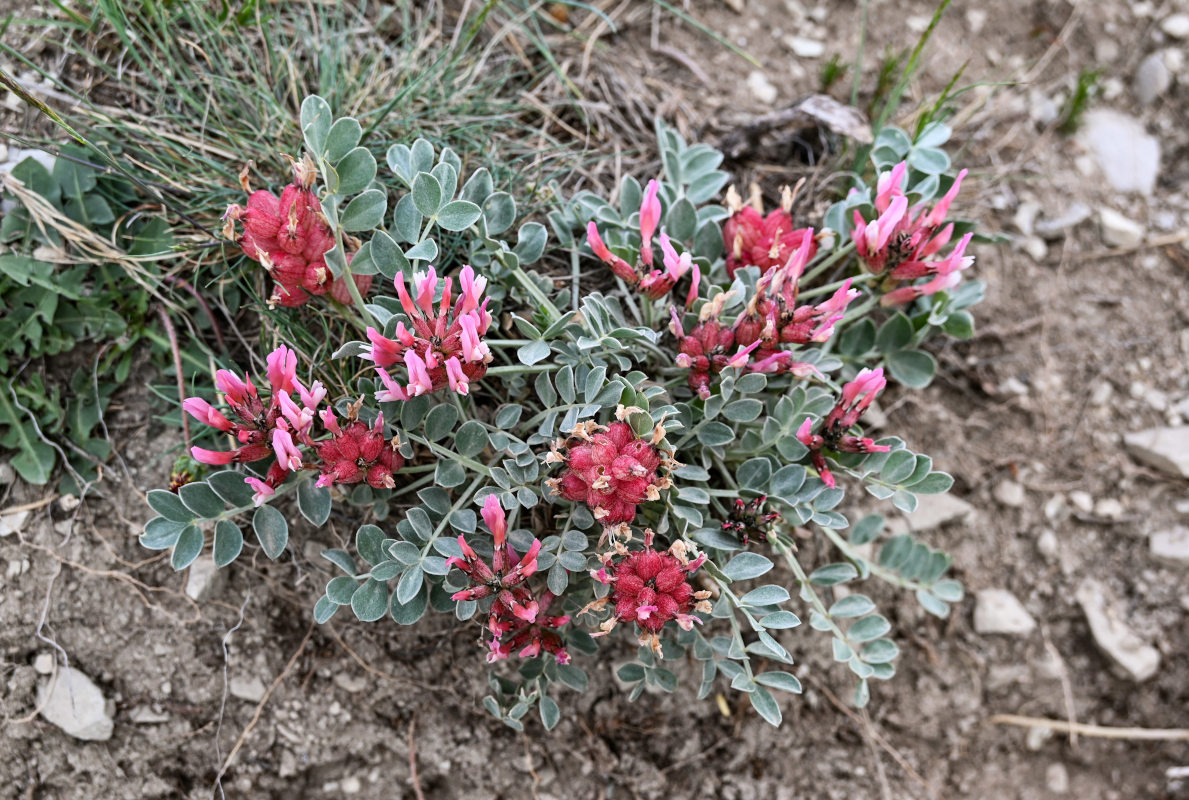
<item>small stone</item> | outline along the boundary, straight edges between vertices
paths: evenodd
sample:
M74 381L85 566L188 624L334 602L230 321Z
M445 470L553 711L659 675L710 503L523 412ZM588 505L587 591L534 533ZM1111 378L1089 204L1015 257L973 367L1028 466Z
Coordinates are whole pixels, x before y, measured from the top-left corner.
M920 495L917 509L911 515L893 517L888 523L888 529L893 535L912 531L920 532L932 530L948 523L965 519L971 515L974 509L969 503L948 493L933 495Z
M796 56L803 58L809 58L813 59L821 57L825 51L825 44L820 41L800 36L791 36L786 41L787 46L791 49Z
M6 462L0 462L0 485L7 485L13 483L16 478L16 474L11 465Z
M1137 101L1142 105L1147 105L1166 92L1171 86L1172 78L1163 56L1159 51L1151 54L1142 60L1137 68L1133 82L1133 88Z
M1189 478L1189 426L1155 428L1124 434L1124 443L1129 453L1139 461L1174 476Z
M750 73L747 80L747 84L752 94L761 104L768 105L774 104L778 96L778 92L777 87L773 86L766 74L757 70Z
M985 589L976 593L976 603L974 613L974 629L981 634L1027 635L1035 629L1037 623L1011 592L1000 589Z
M1008 480L1003 480L997 484L993 490L993 494L996 500L1005 506L1014 507L1020 507L1026 502L1026 494L1024 488L1019 484L1014 481Z
M48 652L42 652L35 657L33 663L34 670L41 675L49 675L53 673L55 665L55 659L53 654Z
M31 512L27 511L21 511L15 513L5 514L0 517L0 537L6 537L20 531L29 519Z
M1113 38L1105 37L1100 37L1094 46L1094 53L1096 62L1103 64L1107 64L1113 62L1119 58L1120 52L1119 45Z
M189 568L185 591L186 595L196 601L206 601L216 594L223 583L223 575L215 565L213 557L206 555L201 555L193 562Z
M1052 219L1046 218L1037 221L1034 226L1035 232L1041 236L1048 239L1057 238L1087 219L1092 215L1092 210L1083 203L1075 202L1061 215Z
M1108 599L1105 588L1094 579L1087 579L1079 586L1075 596L1085 615L1095 642L1123 676L1137 682L1142 682L1154 676L1160 667L1160 652L1142 640L1126 622Z
M1044 240L1038 236L1029 236L1022 240L1021 247L1035 262L1042 263L1047 256L1048 252L1048 247Z
M1064 764L1058 762L1049 765L1046 771L1045 779L1048 790L1055 794L1064 794L1068 792L1069 788L1069 777L1068 772Z
M130 721L136 724L158 724L167 722L171 719L169 714L155 710L148 706L138 706L130 711L128 715Z
M1183 39L1189 37L1189 14L1177 13L1169 16L1160 22L1160 29L1169 36L1178 39Z
M1094 157L1099 168L1117 192L1137 192L1149 196L1154 189L1160 162L1160 146L1157 139L1148 134L1140 122L1130 117L1108 109L1096 109L1085 114L1078 139Z
M1010 376L1001 382L997 388L1000 395L1012 395L1022 397L1029 395L1029 387L1015 376Z
M8 162L8 148L6 144L0 142L0 163Z
M278 770L278 776L282 778L290 778L296 776L298 772L298 763L296 757L291 751L284 749L281 753L280 762Z
M253 676L248 677L236 676L231 678L229 688L230 694L236 698L250 702L260 702L264 697L267 690L260 678Z
M1151 556L1156 560L1174 567L1189 567L1189 528L1179 526L1170 530L1153 533L1149 540Z
M1052 738L1053 734L1052 729L1045 727L1032 727L1028 731L1025 738L1025 744L1027 749L1034 752L1041 750L1047 741Z
M1060 113L1060 109L1055 101L1040 91L1032 91L1029 95L1029 117L1040 126L1047 126L1055 121Z
M1092 513L1094 506L1093 497L1087 492L1080 490L1076 490L1069 493L1069 498L1077 510L1083 513Z
M74 738L90 741L105 741L111 738L114 726L113 720L107 711L105 699L100 689L83 673L71 667L62 667L52 679L42 684L37 693L41 716Z
M1120 518L1125 514L1126 510L1122 502L1114 498L1103 498L1095 503L1093 511L1095 515L1106 519L1115 520Z
M61 510L68 513L72 512L77 509L81 502L79 498L75 495L68 494L63 496L56 502Z
M988 17L988 12L983 9L972 9L967 10L965 15L968 28L971 34L979 34L983 28Z
M1189 499L1184 499L1174 502L1174 510L1180 514L1189 514Z
M1046 529L1040 534L1037 540L1037 548L1041 555L1050 561L1054 559L1058 556L1059 544L1056 534L1052 530Z
M1061 494L1054 494L1046 503L1043 509L1046 519L1054 521L1063 518L1067 515L1067 502L1065 497Z
M346 691L353 693L361 691L367 687L367 680L365 676L359 675L353 675L345 673L337 673L332 679L335 684Z
M1138 247L1143 242L1145 231L1143 226L1114 210L1102 207L1099 211L1099 220L1103 242L1109 246L1123 248L1131 248Z
M345 794L356 794L362 789L362 785L360 779L354 776L350 776L342 780L341 785L341 791Z
M1041 209L1040 203L1034 200L1025 200L1018 205L1013 216L1013 223L1020 231L1025 236L1032 236L1035 231L1035 223Z

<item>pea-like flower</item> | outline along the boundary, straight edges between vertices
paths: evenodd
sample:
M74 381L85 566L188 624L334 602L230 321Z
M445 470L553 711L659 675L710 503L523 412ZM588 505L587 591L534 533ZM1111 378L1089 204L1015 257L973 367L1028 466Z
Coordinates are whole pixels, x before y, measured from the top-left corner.
M787 186L782 188L781 205L765 216L758 186L753 185L748 204L743 204L742 199L733 186L727 192L727 206L733 213L723 226L724 243L726 252L726 271L732 280L739 268L750 266L758 267L762 275L774 267L783 266L802 244L803 236L808 229L795 229L791 212L794 194ZM817 241L812 239L807 259L812 259L817 250Z
M470 382L483 378L492 359L489 347L481 338L490 325L491 317L486 309L487 299L481 297L486 285L486 278L478 277L470 266L464 266L459 275L461 294L452 306L453 280L445 278L440 300L435 309L434 299L440 281L432 266L426 273L414 275L412 295L406 286L403 274L397 274L395 287L410 327L399 321L392 340L373 328L366 329L370 346L362 357L373 362L385 388L375 395L381 401L404 400L448 387L458 394L468 394ZM408 383L402 384L389 372L389 368L402 363L408 375Z
M824 420L818 433L813 432L814 426L812 418L806 418L797 431L797 439L810 449L812 462L824 483L832 489L835 485L835 480L827 465L822 450L827 449L840 452L865 453L887 452L890 448L885 445L876 445L872 439L856 436L848 432L857 422L886 384L882 368L861 370L853 380L844 385L841 398Z
M664 429L658 425L649 440L638 436L629 423L620 419L605 427L592 422L582 423L574 428L569 438L557 440L545 463L562 463L566 467L560 476L546 482L554 493L567 500L586 503L597 520L608 526L629 522L635 518L638 505L646 501L659 499L661 491L672 486L667 472L672 463L672 453L658 445L664 438ZM620 408L616 414L624 418L634 409Z
M473 585L452 595L454 601L479 600L491 596L495 597L490 613L488 627L493 636L499 637L511 630L507 617L511 616L528 623L535 623L539 610L538 602L523 584L537 569L537 557L542 543L536 539L523 557L519 557L506 538L507 529L505 515L496 494L487 496L481 515L493 536L493 557L490 565L483 561L461 535L457 539L463 555L448 558L448 565L459 568L470 580Z
M383 414L379 414L372 427L357 419L350 419L346 425L340 425L332 410L328 408L322 411L320 417L326 430L333 436L316 444L320 473L316 485L350 484L365 481L373 488L395 488L394 474L404 466L404 459L398 450L400 443L396 437L385 439Z
M325 261L325 254L335 246L334 237L312 187L318 175L308 155L300 162L293 162L294 181L285 187L279 197L266 190L250 191L245 172L240 176L244 189L250 193L246 206L230 205L224 216L224 235L238 243L247 257L262 264L276 282L269 303L291 308L302 305L313 297L329 293L336 301L350 303L349 289L342 279L335 279ZM372 280L370 276L353 276L358 290L365 295L370 288ZM236 222L242 223L242 233L236 234Z

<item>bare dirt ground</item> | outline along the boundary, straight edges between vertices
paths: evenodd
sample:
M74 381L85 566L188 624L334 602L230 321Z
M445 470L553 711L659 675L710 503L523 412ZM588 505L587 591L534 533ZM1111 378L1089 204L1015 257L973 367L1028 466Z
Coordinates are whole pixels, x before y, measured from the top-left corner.
M931 97L968 61L963 82L1019 82L973 90L959 98L959 161L973 172L958 210L1011 237L1011 245L979 247L975 272L989 287L974 340L937 349L943 372L926 393L890 392L886 426L957 477L954 493L974 507L969 515L926 535L951 553L968 589L1006 588L1038 622L1030 635L981 635L973 629L973 593L947 623L925 616L913 599L882 590L877 597L899 631L903 654L895 681L877 686L867 720L846 708L850 677L832 665L821 640L798 629L786 639L807 689L803 697L780 696L786 723L775 731L734 700L730 715L681 691L627 703L612 678L613 657L585 665L593 680L587 694L562 693L563 721L554 733L517 734L486 717L476 701L485 691L472 628L441 618L413 630L343 622L313 628L309 611L326 578L316 552L345 542L354 527L344 517L318 533L294 531L299 551L283 563L236 564L200 606L182 594L184 577L136 544L148 512L135 492L163 485L179 437L155 424L132 392L107 420L122 461L80 508L61 498L35 509L20 534L0 538L0 798L209 798L218 775L227 797L415 797L539 798L1103 798L1189 798L1189 781L1170 780L1169 769L1189 765L1189 744L1069 736L988 723L998 713L1149 729L1189 727L1189 582L1186 571L1152 559L1147 536L1189 522L1189 485L1136 463L1122 447L1121 434L1189 419L1189 248L1173 240L1189 226L1189 79L1182 40L1161 29L1170 14L1189 12L1186 2L955 2L938 29L913 97ZM710 1L692 3L691 14L758 58L763 73L685 26L661 26L646 8L606 2L619 31L602 30L592 59L569 62L611 109L624 100L596 92L638 89L616 126L643 139L650 104L712 142L736 123L817 90L820 65L835 52L850 61L858 42L860 11L854 2L747 0L742 15ZM1091 104L1130 115L1159 139L1163 163L1152 195L1115 192L1080 144L1056 131L1052 115L1087 68L1100 69L1103 94ZM73 740L36 715L37 657L54 652L97 682L114 709L114 737L102 743ZM1075 594L1087 577L1100 581L1129 625L1161 654L1156 675L1143 683L1118 676L1096 645ZM871 2L867 68L889 47L911 47L933 9L929 2ZM1138 222L1160 246L1112 247L1097 216L1110 208ZM772 189L804 166L747 161L735 171ZM1172 78L1148 103L1141 65L1159 51ZM1038 235L1036 220L1057 220L1080 203L1093 212L1087 220ZM19 485L6 490L5 506L39 502L42 494ZM848 96L849 75L833 91Z

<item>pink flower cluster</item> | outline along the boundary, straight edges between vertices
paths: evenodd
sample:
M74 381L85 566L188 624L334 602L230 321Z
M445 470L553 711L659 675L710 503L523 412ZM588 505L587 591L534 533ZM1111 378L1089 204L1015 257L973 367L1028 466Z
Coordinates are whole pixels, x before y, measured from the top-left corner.
M492 359L489 347L481 338L487 331L491 322L487 299L480 299L486 286L486 278L478 277L470 266L464 266L459 275L460 293L452 307L453 280L446 277L437 309L434 302L439 281L434 268L413 277L413 295L406 289L404 274L397 274L395 281L397 295L412 328L399 321L393 339L387 338L374 328L369 327L366 334L372 345L362 357L374 363L385 388L376 394L376 399L382 401L406 400L414 396L432 393L448 386L453 391L463 395L469 393L469 382L483 378ZM407 371L408 383L403 385L392 377L387 368L403 363Z
M640 438L626 421L615 421L605 428L591 421L577 425L569 438L555 442L545 463L563 463L566 467L560 477L547 481L547 485L564 499L587 504L596 519L607 526L631 522L636 517L638 504L660 498L659 492L671 485L671 480L660 471L671 462L671 453L657 446L665 432L658 426L651 440Z
M301 446L312 446L311 430L319 405L327 391L316 381L308 390L296 377L297 355L283 344L267 356L267 377L271 390L268 402L262 400L257 389L247 375L242 379L227 370L217 370L215 377L216 389L224 395L235 419L230 419L199 397L186 398L182 408L196 419L232 436L240 446L230 451L212 451L195 446L191 448L193 458L202 463L214 465L255 462L275 454L276 460L263 481L253 477L244 479L256 490L258 502L275 491L290 473L304 468Z
M612 616L602 623L598 635L604 635L621 622L635 624L640 632L640 644L649 644L660 653L659 633L668 622L674 621L685 631L702 622L693 611L710 612L709 591L694 589L688 580L707 559L704 553L690 561L684 542L675 542L667 552L653 548L653 532L646 529L643 550L630 550L621 542L602 556L603 566L590 572L594 580L612 586L609 595L588 605L583 611L598 610L608 605L612 607Z
M974 234L964 235L947 257L932 259L949 243L954 231L953 223L942 225L968 171L962 170L945 196L927 211L922 204L909 209L903 186L907 170L907 162L901 162L890 171L879 176L874 204L879 216L871 222L865 221L857 209L854 214L855 226L852 235L858 255L873 273L887 275L885 285L889 287L923 278L931 278L927 282L891 288L881 299L881 305L896 305L952 288L961 280L960 272L970 266L974 258L963 254Z
M653 236L657 233L661 216L661 205L658 197L659 185L656 180L650 180L645 190L640 211L640 224L641 246L637 263L631 264L613 253L604 242L594 221L589 222L587 228L587 242L596 256L610 267L615 275L651 299L658 300L670 294L678 281L687 273L693 273L685 304L689 306L697 299L700 280L700 270L688 252L679 255L668 236L662 232L659 237L662 253L663 270L654 268Z
M341 425L330 407L317 410L327 391L316 381L308 390L296 376L297 355L283 344L267 356L267 377L271 391L266 403L247 375L242 379L227 370L216 371L215 384L231 409L231 419L199 397L186 398L182 408L194 418L232 436L239 446L229 451L208 450L197 446L191 448L192 457L203 464L218 465L255 462L273 455L276 459L263 480L249 476L244 479L254 490L258 506L280 486L292 472L315 468L322 473L316 485L348 484L366 481L375 488L393 488L393 473L404 466L397 439L385 440L382 414L371 428L355 418L357 407L353 408L346 425ZM314 441L316 418L330 438Z
M824 420L818 433L813 433L814 425L811 418L805 420L799 428L796 435L798 440L810 449L812 462L824 483L832 489L835 485L835 480L828 468L822 450L827 449L840 452L865 453L888 452L890 447L882 445L876 445L872 439L855 436L848 433L887 383L881 367L873 370L865 368L851 381L844 385L841 398Z
M768 498L762 495L749 501L737 497L734 501L734 506L727 520L722 523L721 530L739 536L742 546L747 547L752 536L766 542L776 522L780 521L783 515L777 510L765 511L764 507Z
M816 251L812 229L803 229L797 246L784 264L772 267L757 282L756 293L730 328L719 320L728 295L720 294L701 309L698 325L686 336L677 310L673 309L671 329L678 340L679 352L675 363L690 370L688 381L691 388L703 398L709 397L711 376L730 366L765 373L790 373L799 377L808 377L816 372L811 365L793 360L794 352L781 349L784 344L822 343L832 336L835 326L843 317L848 306L860 293L847 282L825 301L814 306L797 305L799 280L812 253Z
M732 186L727 195L728 206L733 213L724 225L723 232L726 255L726 271L732 280L739 268L750 266L760 267L761 275L772 268L787 263L795 250L802 246L803 237L808 229L794 229L791 212L793 194L787 187L783 190L781 206L764 215L758 187L754 187L748 204L744 205ZM813 240L806 260L812 259L818 247Z
M493 662L506 658L514 651L522 658L535 657L543 651L553 654L559 663L569 663L569 656L560 637L554 630L569 622L569 616L545 616L546 612L556 597L550 592L544 592L539 601L525 585L526 580L537 571L538 558L541 542L535 539L527 553L521 558L506 540L507 530L506 517L496 494L486 497L481 516L493 536L493 557L490 565L483 561L461 535L457 539L464 556L448 558L448 565L458 568L470 579L472 586L451 596L456 602L494 597L488 616L487 628L490 635L488 661Z
M313 164L307 156L302 162L294 162L294 182L286 186L279 197L266 190L251 192L246 207L235 204L229 206L224 216L224 235L240 244L246 256L262 264L276 282L269 302L287 307L303 306L311 297L328 294L340 303L351 303L350 291L342 279L335 279L325 261L325 254L335 246L334 238L317 198L311 189L317 176ZM353 276L359 292L365 295L372 283L372 276ZM243 233L236 236L235 221L243 222ZM245 175L241 177L246 191L250 191Z

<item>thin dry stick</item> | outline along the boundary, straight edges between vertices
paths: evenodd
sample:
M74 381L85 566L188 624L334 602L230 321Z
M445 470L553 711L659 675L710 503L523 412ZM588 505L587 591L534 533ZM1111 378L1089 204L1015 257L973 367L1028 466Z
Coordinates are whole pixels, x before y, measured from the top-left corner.
M1075 732L1086 737L1144 741L1189 741L1189 729L1162 729L1102 726L1084 723L1072 723L1058 720L1009 714L998 714L987 719L990 724L1035 728L1047 728L1059 732Z
M1079 260L1083 261L1114 257L1150 249L1163 247L1180 243L1189 239L1189 230L1183 230L1162 236L1154 238L1135 246L1095 251L1078 255Z
M220 782L249 735L257 723L263 711L271 696L292 670L301 654L310 640L317 624L311 621L310 625L302 641L291 656L284 669L269 686L260 702L259 702L251 719L241 734L218 773L216 777L216 783Z
M27 511L36 510L52 503L61 496L57 494L53 494L40 500L34 502L8 507L0 510L0 515L9 515Z
M171 348L176 376L179 404L183 406L186 398L185 378L177 334L169 315L164 308L158 307L157 311L168 336ZM191 436L189 420L189 415L183 411L181 417L185 444L188 452L191 445Z
M410 782L417 800L425 800L423 792L420 783L417 765L415 745L415 722L416 718L415 715L411 718L408 733L408 746L410 773Z

